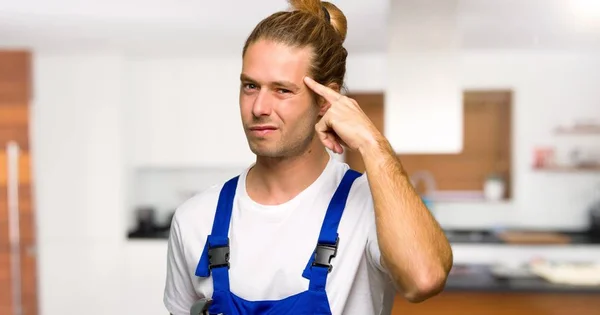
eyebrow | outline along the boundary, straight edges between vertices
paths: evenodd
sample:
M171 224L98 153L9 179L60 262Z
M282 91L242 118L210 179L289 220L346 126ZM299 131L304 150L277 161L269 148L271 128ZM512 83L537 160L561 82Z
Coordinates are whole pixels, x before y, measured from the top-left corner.
M289 87L290 88L298 90L300 89L296 84L290 81L282 80L278 81L276 81L269 83L272 85ZM244 74L241 74L240 79L241 81L246 82L255 82L257 81Z

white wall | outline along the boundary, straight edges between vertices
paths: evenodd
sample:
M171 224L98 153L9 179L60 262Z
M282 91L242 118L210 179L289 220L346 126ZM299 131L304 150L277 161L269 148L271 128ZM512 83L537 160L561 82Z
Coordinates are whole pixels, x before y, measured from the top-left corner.
M125 240L127 209L131 168L139 166L165 166L225 163L232 164L246 163L249 159L242 132L236 131L237 107L236 92L229 94L227 88L237 89L237 59L140 59L109 53L65 55L37 54L34 63L35 93L33 116L33 147L37 202L41 315L63 314L165 314L162 304L166 246L165 240L137 242ZM600 92L594 91L594 82L600 82L599 60L591 57L517 54L507 57L497 54L470 54L464 61L465 86L469 88L512 87L515 91L514 117L515 173L515 199L513 203L490 206L483 204L459 205L437 205L437 216L446 227L478 227L502 224L524 224L549 227L580 227L583 223L583 209L591 184L599 182L598 175L575 174L571 175L535 174L529 170L529 153L533 145L553 141L547 133L556 121L581 115L599 115ZM348 68L348 87L353 91L382 91L385 86L385 61L376 55L354 58ZM483 251L459 251L458 259L494 260L494 249ZM207 150L226 143L223 155ZM216 137L215 130L229 130ZM225 122L216 118L231 117ZM550 115L550 119L542 119L542 115Z
M253 162L253 157L246 144L241 125L238 106L238 92L241 58L206 59L178 58L167 59L137 58L128 61L129 88L131 92L130 106L132 105L130 124L135 134L129 151L132 164L139 166L166 166L179 167L204 165L225 166L244 165Z
M121 113L123 106L123 61L120 56L108 53L92 55L35 55L33 67L35 92L32 115L37 230L40 310L42 315L65 314L123 314L122 309L127 273L123 272L125 255L123 234L124 228L123 205L125 192Z

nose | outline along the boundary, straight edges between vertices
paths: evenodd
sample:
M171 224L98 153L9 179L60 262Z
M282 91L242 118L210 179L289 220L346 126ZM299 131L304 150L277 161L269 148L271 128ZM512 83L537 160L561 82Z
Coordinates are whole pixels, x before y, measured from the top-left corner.
M255 117L267 116L271 116L272 106L272 100L270 99L268 89L261 89L258 94L254 101L252 111Z

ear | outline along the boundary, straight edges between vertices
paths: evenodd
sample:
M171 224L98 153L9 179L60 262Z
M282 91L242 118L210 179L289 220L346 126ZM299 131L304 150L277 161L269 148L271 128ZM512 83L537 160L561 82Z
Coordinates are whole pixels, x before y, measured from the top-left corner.
M319 115L322 116L326 113L329 108L330 108L331 104L324 99L324 98L319 96L318 100L319 108ZM326 85L326 86L339 93L340 93L340 86L335 83L331 83Z

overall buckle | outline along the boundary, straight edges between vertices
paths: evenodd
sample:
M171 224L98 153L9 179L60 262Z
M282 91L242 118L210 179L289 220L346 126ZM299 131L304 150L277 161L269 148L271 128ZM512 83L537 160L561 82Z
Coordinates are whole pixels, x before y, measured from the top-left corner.
M203 298L198 300L194 303L190 309L190 315L209 315L208 310L212 303L212 299Z
M229 260L230 256L230 250L229 245L225 245L221 246L209 247L208 251L209 265L209 269L217 268L221 267L225 267L229 268L230 266Z
M327 267L330 273L333 267L331 263L332 259L336 257L338 248L339 240L339 236L334 245L330 244L318 243L314 255L314 260L311 266Z

